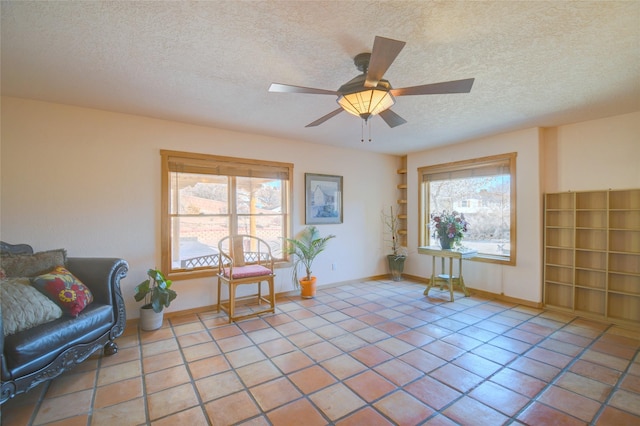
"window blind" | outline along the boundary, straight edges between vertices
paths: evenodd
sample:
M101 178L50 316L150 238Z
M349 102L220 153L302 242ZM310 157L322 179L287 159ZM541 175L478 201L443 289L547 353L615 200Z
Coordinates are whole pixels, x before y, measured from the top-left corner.
M288 163L270 162L260 161L259 163L247 159L199 154L193 154L193 156L189 156L184 153L175 153L167 151L162 151L162 155L166 155L169 172L201 174L249 177L288 180L290 179L290 171L294 165Z
M511 159L515 156L515 152L501 156L489 157L483 159L479 159L470 163L463 165L459 163L451 163L442 165L428 166L417 169L420 177L421 176L423 182L429 182L470 178L501 175L506 175L510 174L510 169Z

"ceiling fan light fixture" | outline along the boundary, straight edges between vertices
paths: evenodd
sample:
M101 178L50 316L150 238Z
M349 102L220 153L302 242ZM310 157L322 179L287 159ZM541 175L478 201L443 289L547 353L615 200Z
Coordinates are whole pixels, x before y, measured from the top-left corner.
M372 52L358 54L354 59L355 66L362 73L341 86L337 91L274 83L269 88L270 92L300 93L332 95L337 97L338 108L304 127L315 127L344 111L361 118L366 122L371 116L379 114L388 126L392 128L408 122L390 109L395 103L395 96L444 94L457 93L470 93L474 78L393 89L388 81L382 78L406 43L401 41L375 36Z
M366 88L362 90L350 93L345 93L338 97L337 102L345 111L354 115L362 118L366 121L369 117L380 113L391 107L395 104L395 99L389 91L378 88Z

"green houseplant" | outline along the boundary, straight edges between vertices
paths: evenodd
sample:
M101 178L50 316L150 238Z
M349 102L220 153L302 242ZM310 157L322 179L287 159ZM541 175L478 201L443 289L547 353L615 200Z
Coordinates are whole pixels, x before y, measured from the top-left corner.
M292 272L292 278L295 288L301 288L301 296L304 298L311 298L315 295L316 281L316 277L313 277L311 268L314 260L321 252L325 250L328 243L336 235L329 235L321 238L317 227L313 226L309 226L302 231L297 238L287 239L287 253L293 256L294 260ZM299 274L299 267L304 266L305 275L301 278Z
M135 287L135 293L134 297L137 302L144 300L144 304L140 308L140 325L143 330L154 330L161 327L163 319L163 309L170 306L170 304L177 296L176 292L171 289L172 281L166 278L164 274L158 269L149 269L147 272L148 278Z
M407 248L400 245L399 228L399 224L397 215L394 215L393 206L390 206L388 215L383 209L381 215L385 230L384 232L385 240L389 245L392 253L387 255L388 264L392 279L396 281L402 280L402 274L404 267L404 263L407 257Z

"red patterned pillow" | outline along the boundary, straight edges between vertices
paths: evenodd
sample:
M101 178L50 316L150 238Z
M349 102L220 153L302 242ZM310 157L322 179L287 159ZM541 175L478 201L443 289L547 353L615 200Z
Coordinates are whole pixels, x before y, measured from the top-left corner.
M93 297L89 289L77 278L62 266L58 266L48 273L31 279L32 285L60 306L63 311L71 316L76 317L89 304L93 301Z

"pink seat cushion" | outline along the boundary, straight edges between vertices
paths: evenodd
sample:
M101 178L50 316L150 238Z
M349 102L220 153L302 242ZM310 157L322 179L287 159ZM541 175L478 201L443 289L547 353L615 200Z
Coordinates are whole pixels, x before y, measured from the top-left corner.
M244 265L246 266L235 267L233 270L233 279L241 279L245 278L263 276L272 274L271 270L261 265ZM229 276L229 268L224 268L223 272L225 277Z

